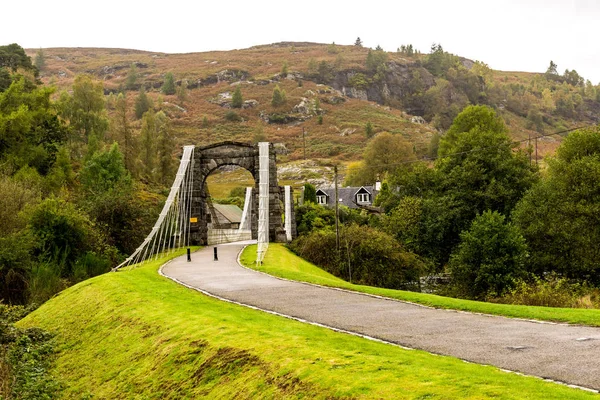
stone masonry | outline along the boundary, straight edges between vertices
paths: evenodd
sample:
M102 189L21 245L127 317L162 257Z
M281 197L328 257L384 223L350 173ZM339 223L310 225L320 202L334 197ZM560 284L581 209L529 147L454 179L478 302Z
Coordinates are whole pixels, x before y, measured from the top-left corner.
M191 222L191 245L206 245L208 236L207 219L208 212L207 205L207 191L205 185L206 179L214 170L227 165L235 165L250 171L255 181L252 199L251 226L252 238L257 239L258 223L258 191L259 157L258 145L254 145L230 141L228 141L194 149L193 164L193 185L191 211L191 219L196 218L197 222ZM279 187L277 183L276 156L273 144L269 144L269 242L285 242L285 232L282 219L284 194L283 187ZM292 238L296 237L295 226L295 213L292 208Z

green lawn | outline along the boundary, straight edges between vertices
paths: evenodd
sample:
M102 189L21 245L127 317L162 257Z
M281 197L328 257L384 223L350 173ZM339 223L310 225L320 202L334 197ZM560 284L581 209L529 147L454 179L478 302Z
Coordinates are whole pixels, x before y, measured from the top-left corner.
M262 265L257 267L254 262L256 251L255 245L247 247L239 258L243 265L276 276L288 279L347 289L426 305L433 307L451 309L519 318L571 323L595 326L600 326L600 310L594 309L551 308L546 307L511 305L490 303L466 300L421 293L372 287L352 284L330 274L294 254L283 245L271 243Z
M481 399L485 398L508 399L574 399L597 398L594 394L541 380L500 371L496 368L468 363L449 357L444 357L367 340L216 300L186 288L158 275L156 271L165 258L129 271L107 274L87 280L64 291L19 322L19 326L38 326L56 333L58 353L53 371L65 384L64 398L125 399L159 399L306 398Z

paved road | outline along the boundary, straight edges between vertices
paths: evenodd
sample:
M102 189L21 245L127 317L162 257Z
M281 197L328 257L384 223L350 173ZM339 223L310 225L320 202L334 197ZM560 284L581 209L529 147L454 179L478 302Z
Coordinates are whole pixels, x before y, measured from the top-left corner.
M312 322L376 338L404 346L456 357L476 363L494 365L501 368L589 388L600 390L600 328L531 322L507 318L436 309L354 293L283 280L241 267L236 261L243 244L219 245L219 261L213 261L213 247L208 247L192 255L192 263L187 263L185 257L177 258L163 268L163 274L180 282L219 297Z

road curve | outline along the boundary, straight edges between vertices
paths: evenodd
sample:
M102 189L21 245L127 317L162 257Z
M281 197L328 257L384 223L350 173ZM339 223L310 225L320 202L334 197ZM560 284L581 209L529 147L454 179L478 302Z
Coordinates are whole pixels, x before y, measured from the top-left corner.
M280 279L242 267L237 263L237 255L245 246L241 244L218 245L218 261L213 261L213 247L208 247L192 254L192 262L187 262L185 255L175 259L162 268L162 274L174 280L217 297L314 323L382 340L403 346L456 357L475 363L492 365L505 369L586 388L600 390L600 328L536 322L431 308L408 303Z

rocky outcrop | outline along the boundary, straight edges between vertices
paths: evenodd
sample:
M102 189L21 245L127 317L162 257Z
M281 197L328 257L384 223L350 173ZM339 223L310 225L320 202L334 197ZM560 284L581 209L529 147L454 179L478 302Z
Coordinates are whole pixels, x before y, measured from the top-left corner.
M200 78L195 81L188 84L188 89L195 89L195 88L213 85L222 82L227 82L231 83L240 81L244 81L249 79L251 75L247 71L238 69L226 69L214 74L210 75L204 78Z
M330 85L345 96L359 99L373 101L383 105L392 102L401 102L410 94L410 90L409 86L415 77L415 72L420 78L420 84L423 91L425 91L436 84L433 75L419 64L413 63L402 64L397 62L386 62L386 71L380 79L376 79L366 71L353 69L340 71L336 73ZM360 85L355 84L356 80L352 78L359 74L363 74L365 81ZM424 110L409 110L410 114L422 115Z

